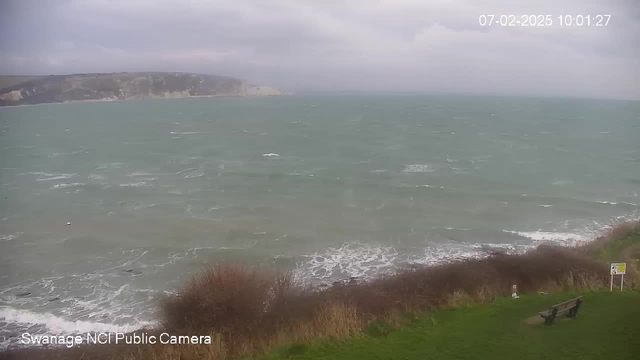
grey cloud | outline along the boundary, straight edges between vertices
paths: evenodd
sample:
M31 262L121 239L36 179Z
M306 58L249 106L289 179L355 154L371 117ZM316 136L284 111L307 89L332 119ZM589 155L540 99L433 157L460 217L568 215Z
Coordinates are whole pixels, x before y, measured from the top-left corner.
M249 1L108 0L26 1L11 0L0 3L0 71L7 73L46 73L137 71L193 71L241 77L255 83L262 83L294 90L374 90L450 92L640 98L640 71L637 60L640 55L640 6L638 2L624 0L605 2L593 0L544 1L398 0L291 0ZM611 23L607 28L483 28L478 25L479 14L612 14Z

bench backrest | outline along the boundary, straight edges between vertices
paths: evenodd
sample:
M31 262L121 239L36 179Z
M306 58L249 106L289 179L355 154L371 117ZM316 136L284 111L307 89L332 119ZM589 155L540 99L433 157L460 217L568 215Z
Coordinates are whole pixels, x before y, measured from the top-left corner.
M573 299L554 305L551 306L552 310L553 308L557 308L559 310L561 310L569 307L573 307L578 301L582 299L582 296L580 296Z

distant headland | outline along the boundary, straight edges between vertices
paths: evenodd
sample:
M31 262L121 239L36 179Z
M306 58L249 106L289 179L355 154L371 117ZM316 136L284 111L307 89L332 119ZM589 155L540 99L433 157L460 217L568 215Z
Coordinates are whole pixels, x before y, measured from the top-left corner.
M224 96L263 96L286 95L279 90L271 87L250 85L246 81L234 78L221 76L190 73L162 72L136 72L132 73L98 73L40 76L0 76L0 106L89 101L104 101L167 98L205 97Z

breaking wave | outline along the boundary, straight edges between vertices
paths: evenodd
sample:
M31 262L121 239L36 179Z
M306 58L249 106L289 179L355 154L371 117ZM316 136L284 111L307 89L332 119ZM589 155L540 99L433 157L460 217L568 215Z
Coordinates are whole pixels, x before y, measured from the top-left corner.
M9 307L0 308L0 321L6 323L8 328L26 329L33 334L37 332L41 335L61 336L82 334L90 332L110 333L125 332L131 332L139 329L156 325L156 323L150 322L138 322L131 324L121 325L89 321L70 321L49 313L38 313L27 310L16 309ZM20 337L5 337L4 341L0 343L0 351L13 346L19 346Z
M409 164L411 165L406 165L402 172L409 173L430 173L435 171L434 167L432 165L428 164Z

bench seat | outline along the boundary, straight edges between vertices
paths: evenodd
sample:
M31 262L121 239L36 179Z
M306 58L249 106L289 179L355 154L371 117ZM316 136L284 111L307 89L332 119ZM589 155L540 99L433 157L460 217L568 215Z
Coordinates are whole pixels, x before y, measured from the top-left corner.
M550 309L543 311L537 313L545 319L545 325L552 325L554 321L558 314L562 314L568 312L568 317L574 317L576 316L582 302L582 296L551 306Z

